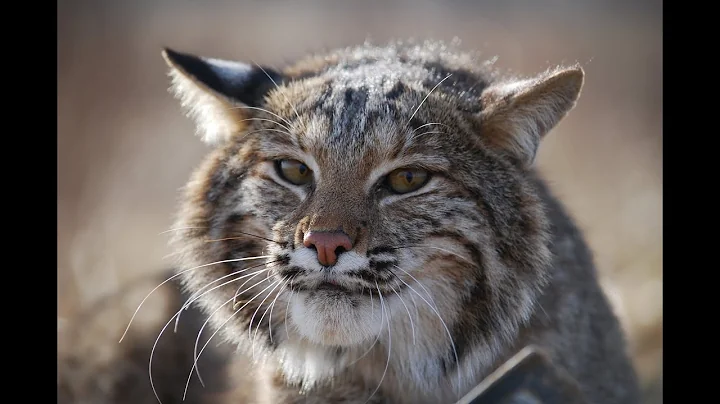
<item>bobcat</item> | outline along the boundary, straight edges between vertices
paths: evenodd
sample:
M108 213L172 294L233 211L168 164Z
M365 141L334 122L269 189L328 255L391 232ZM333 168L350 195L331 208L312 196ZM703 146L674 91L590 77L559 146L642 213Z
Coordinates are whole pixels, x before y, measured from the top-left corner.
M589 402L597 404L627 404L640 402L637 379L629 359L621 327L599 285L593 259L580 231L533 167L540 141L575 106L585 75L580 66L561 66L526 79L503 76L475 55L458 50L454 44L409 41L379 46L369 44L313 55L280 70L247 63L201 57L164 49L174 92L196 125L199 137L213 148L185 187L173 234L178 270L173 277L181 282L188 302L195 302L207 321L202 334L238 349L232 360L225 354L224 380L236 389L213 398L226 403L454 403L508 358L528 344L539 346L575 379ZM187 375L196 357L218 349L209 341L192 344L195 357L183 361ZM178 360L172 356L154 358L157 368L173 367ZM183 390L185 378L164 382L165 389ZM185 307L179 302L168 314Z

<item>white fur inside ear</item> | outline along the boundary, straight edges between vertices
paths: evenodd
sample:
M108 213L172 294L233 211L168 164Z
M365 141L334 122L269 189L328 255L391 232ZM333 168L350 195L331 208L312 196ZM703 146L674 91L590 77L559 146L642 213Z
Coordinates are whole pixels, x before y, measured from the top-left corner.
M207 145L219 145L228 140L233 134L238 132L242 129L241 120L241 112L233 109L234 105L212 94L209 90L202 87L174 68L169 72L172 82L171 90L179 100L186 113L196 124L196 133Z

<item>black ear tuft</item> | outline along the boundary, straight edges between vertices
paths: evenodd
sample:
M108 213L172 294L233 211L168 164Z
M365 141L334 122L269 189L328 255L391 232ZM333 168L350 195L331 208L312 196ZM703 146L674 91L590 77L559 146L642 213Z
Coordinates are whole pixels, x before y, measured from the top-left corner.
M180 71L190 79L232 102L244 104L250 106L257 106L262 103L263 97L276 85L282 83L282 75L275 70L265 67L255 66L245 63L226 60L202 57L175 51L165 46L162 53L169 66Z
M197 133L206 143L214 145L221 144L247 127L248 117L253 114L253 109L244 107L259 107L267 93L282 82L282 75L274 70L240 62L202 57L178 52L165 47L161 54L170 68L169 74L172 81L171 89L187 113L196 123Z

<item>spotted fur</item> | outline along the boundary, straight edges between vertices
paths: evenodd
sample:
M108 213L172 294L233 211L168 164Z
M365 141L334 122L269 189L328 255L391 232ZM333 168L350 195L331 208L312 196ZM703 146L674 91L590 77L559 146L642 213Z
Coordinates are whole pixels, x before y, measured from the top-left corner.
M209 320L211 330L238 347L242 365L236 366L231 380L256 385L252 393L240 391L227 402L306 403L452 403L470 390L502 362L529 343L542 347L576 379L592 404L628 404L638 402L637 380L628 358L622 331L598 283L592 257L577 227L532 167L541 139L576 105L585 74L579 66L557 67L527 79L505 77L494 71L492 64L441 42L395 43L384 46L362 45L308 57L282 69L211 59L165 50L174 90L204 141L215 147L188 181L179 211L173 243L186 292L205 295L196 300ZM352 242L352 249L340 253L334 266L321 266L315 251L302 243L310 231L343 231ZM384 177L402 166L429 171L431 179L419 189L403 195L390 191ZM282 159L298 160L312 170L313 181L300 187L284 180L275 163ZM237 259L268 255L259 261Z

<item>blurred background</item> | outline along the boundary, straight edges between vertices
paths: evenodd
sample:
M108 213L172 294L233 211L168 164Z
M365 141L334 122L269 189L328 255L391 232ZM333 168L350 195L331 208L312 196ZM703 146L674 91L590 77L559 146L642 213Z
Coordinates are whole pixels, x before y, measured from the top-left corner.
M167 91L166 67L159 54L162 46L213 57L232 58L279 66L308 52L360 43L366 39L381 43L393 38L459 39L464 50L481 50L488 58L498 56L497 66L527 76L555 64L580 62L586 70L586 85L576 109L544 140L537 164L583 228L595 253L605 288L628 333L636 366L646 387L648 403L661 403L662 367L662 4L660 0L489 0L356 0L215 1L161 0L58 0L58 318L68 319L128 282L166 267L167 235L159 235L171 226L178 190L208 150L193 134L194 128Z

